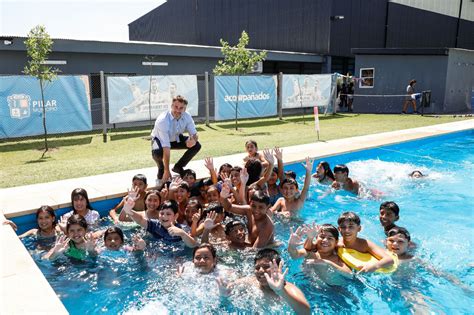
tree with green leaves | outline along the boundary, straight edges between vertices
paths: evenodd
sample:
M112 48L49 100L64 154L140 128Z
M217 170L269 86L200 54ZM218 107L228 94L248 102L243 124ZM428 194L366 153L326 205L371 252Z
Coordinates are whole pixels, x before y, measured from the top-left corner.
M249 50L246 46L249 44L249 36L245 30L242 33L238 43L236 46L230 46L229 43L220 38L220 42L222 46L221 50L224 60L219 60L213 71L215 75L237 75L237 99L235 109L235 128L238 129L237 123L238 115L238 106L240 75L251 73L255 64L266 59L266 51L257 52Z
M43 155L48 151L46 119L46 114L44 94L44 90L47 83L55 79L59 70L44 64L52 50L53 42L49 35L46 31L45 27L41 25L37 25L28 33L28 37L24 43L27 49L27 53L29 60L24 69L23 73L37 78L39 80L42 100L42 107L45 148Z
M238 43L235 47L229 45L229 43L220 38L220 42L222 46L221 51L224 57L224 60L219 60L213 71L215 75L226 75L224 74L241 75L251 73L255 64L266 59L266 51L257 52L249 50L246 46L249 44L249 36L246 31L242 31L242 33Z

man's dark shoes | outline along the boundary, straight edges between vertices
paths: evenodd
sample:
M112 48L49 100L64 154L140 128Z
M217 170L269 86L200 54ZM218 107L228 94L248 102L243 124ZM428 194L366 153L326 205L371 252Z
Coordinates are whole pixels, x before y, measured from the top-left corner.
M182 176L182 174L184 170L182 169L184 168L175 165L172 169L172 171L179 174L180 176L181 178Z

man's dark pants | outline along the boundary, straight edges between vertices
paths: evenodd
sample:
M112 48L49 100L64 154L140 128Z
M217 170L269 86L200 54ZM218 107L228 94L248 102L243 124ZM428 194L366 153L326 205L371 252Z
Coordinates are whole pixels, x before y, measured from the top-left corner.
M181 134L179 136L179 142L170 142L170 149L186 149L186 151L182 157L174 164L173 171L179 172L180 176L184 168L200 150L201 146L198 141L193 147L189 148L186 145L186 141L188 137ZM164 172L163 153L163 149L159 139L155 138L154 141L156 141L159 147L160 148L152 150L152 156L158 166L158 179L162 179Z

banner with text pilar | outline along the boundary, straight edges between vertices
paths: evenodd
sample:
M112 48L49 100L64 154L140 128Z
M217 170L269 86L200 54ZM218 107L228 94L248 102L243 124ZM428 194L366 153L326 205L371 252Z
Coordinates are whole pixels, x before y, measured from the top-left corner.
M277 114L276 76L216 76L214 81L215 83L215 120L226 120L235 119L236 107L237 105L237 118L256 118L260 117L273 116Z
M56 134L92 130L89 81L87 76L66 76L59 76L50 82L46 82L44 86L44 105L42 101L40 85L38 79L28 76L0 76L0 138L10 138L40 135L44 133L43 128L43 105L46 113L46 127L48 134Z

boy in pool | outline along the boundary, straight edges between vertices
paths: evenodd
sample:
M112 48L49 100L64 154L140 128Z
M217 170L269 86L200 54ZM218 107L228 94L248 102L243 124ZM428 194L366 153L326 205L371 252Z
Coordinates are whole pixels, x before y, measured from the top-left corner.
M227 223L225 227L225 233L228 241L229 241L228 245L229 249L237 250L241 250L253 246L248 242L246 240L247 234L245 225L242 221L234 220Z
M396 227L395 222L398 221L399 217L399 207L395 202L391 201L386 201L381 204L379 210L379 220L384 229L385 236L389 234L387 233L392 229Z
M405 228L396 226L386 232L387 237L386 242L386 246L389 251L395 253L398 257L399 261L406 261L412 259L413 255L409 254L408 250L411 239L409 232Z
M146 210L145 202L145 198L147 186L147 179L145 175L141 174L136 174L132 179L132 190L137 192L138 198L135 203L135 211L142 211ZM114 224L118 224L120 221L125 222L129 222L132 220L126 216L122 211L119 215L117 211L123 207L125 203L125 201L128 196L125 196L114 208L109 211L109 217L113 220Z
M304 185L300 195L298 195L298 186L297 182L293 179L289 179L285 178L281 184L281 190L283 197L279 198L274 205L269 209L273 212L281 211L285 215L290 215L303 207L309 188L311 180L311 173L313 165L313 161L307 157L305 166L306 172Z
M239 280L231 284L225 284L223 279L217 279L221 294L227 296L231 294L231 288L237 285L250 285L258 288L264 293L264 297L270 299L282 299L289 304L296 314L310 314L311 311L310 306L303 292L295 285L285 280L288 269L282 272L283 263L279 254L276 250L267 248L259 251L254 258L254 276L250 276Z
M183 241L185 245L192 248L196 246L197 242L187 233L182 229L180 224L176 222L178 215L178 206L176 202L172 200L170 201L165 201L159 208L159 220L145 218L139 213L133 210L134 202L133 198L128 198L123 208L124 211L137 223L144 228L156 239L172 242L178 242Z
M349 172L349 170L347 166L343 164L342 164L334 166L334 171L335 181L333 182L331 187L338 190L341 189L351 192L357 195L358 195L360 187L360 186L357 180L352 179L348 176Z
M249 241L255 249L265 247L274 242L274 225L267 213L270 205L270 201L269 196L258 190L254 192L251 198L250 205L239 205L231 204L228 198L230 197L230 189L229 185L225 183L222 188L220 195L221 203L226 211L239 215L245 215L248 221Z
M369 263L363 266L357 266L360 273L372 272L380 268L392 266L394 262L393 258L384 250L372 242L368 240L357 237L357 234L361 231L360 218L353 212L343 212L337 220L339 230L342 236L342 243L340 240L338 246L344 248L353 249L362 253L368 253L375 257L378 261L375 263Z

